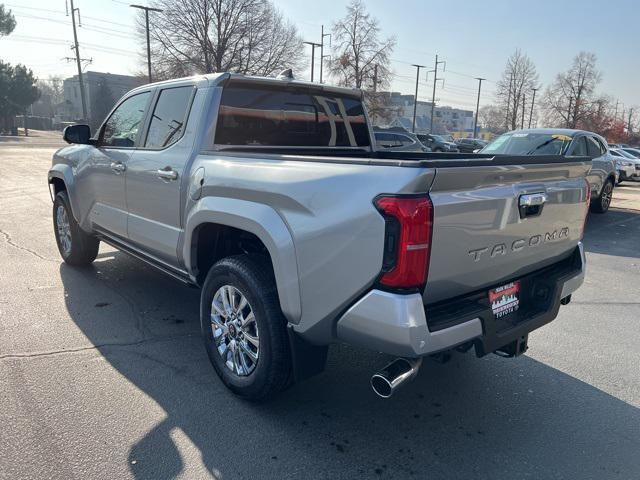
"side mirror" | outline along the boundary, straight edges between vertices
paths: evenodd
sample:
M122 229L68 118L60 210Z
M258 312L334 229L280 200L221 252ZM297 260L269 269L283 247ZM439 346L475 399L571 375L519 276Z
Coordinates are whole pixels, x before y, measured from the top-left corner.
M64 129L63 134L63 138L67 143L76 144L90 144L91 132L89 125L79 124L75 125L68 126Z

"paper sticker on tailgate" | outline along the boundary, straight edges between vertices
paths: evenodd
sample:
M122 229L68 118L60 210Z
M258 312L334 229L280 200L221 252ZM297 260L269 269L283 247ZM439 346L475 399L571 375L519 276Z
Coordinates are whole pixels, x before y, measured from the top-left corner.
M490 290L488 294L493 314L496 318L500 318L517 311L519 306L520 281L515 281L494 289Z

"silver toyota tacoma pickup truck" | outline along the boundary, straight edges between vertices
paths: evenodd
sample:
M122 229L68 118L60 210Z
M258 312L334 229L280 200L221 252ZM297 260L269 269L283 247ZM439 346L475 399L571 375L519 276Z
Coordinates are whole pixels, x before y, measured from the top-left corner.
M53 223L60 254L69 265L89 265L96 257L100 241L127 252L185 283L201 288L200 318L205 348L219 377L234 393L249 399L263 399L299 380L323 371L329 343L342 341L398 357L370 380L375 392L386 398L416 373L423 357L474 348L477 355L517 356L526 350L529 332L553 320L584 280L585 260L581 241L591 193L585 178L591 164L586 157L522 156L377 151L360 91L296 81L286 75L272 79L223 73L150 84L131 91L120 100L93 137L87 125L68 126L63 136L70 145L55 152L48 176L53 202Z

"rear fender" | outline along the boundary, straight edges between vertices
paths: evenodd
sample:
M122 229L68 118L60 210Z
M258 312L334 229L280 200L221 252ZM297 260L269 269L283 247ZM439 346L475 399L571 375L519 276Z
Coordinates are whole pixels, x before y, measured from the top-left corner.
M275 210L266 205L239 199L216 197L207 197L198 201L190 210L185 223L185 237L182 247L184 264L194 280L198 263L195 257L196 248L193 244L193 234L199 225L210 223L228 226L249 232L257 236L268 249L271 259L276 281L280 305L284 315L290 323L298 324L301 316L301 305L297 263L293 239L285 223Z

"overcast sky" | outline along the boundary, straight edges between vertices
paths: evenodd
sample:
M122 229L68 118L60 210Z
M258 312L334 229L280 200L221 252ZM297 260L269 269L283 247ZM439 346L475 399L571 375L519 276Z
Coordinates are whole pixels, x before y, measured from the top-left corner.
M446 63L444 90L438 86L436 97L439 103L474 109L477 89L476 76L486 77L481 104L491 103L495 86L508 56L518 47L528 54L536 64L543 86L549 83L557 73L567 68L574 56L581 50L595 52L604 77L600 90L617 98L626 106L640 105L639 83L640 75L639 43L640 1L636 0L557 0L517 1L511 0L405 1L369 0L365 2L372 14L379 19L383 36L396 36L397 45L392 57L392 67L395 74L392 89L412 94L415 87L415 69L409 64L418 63L432 68L436 52ZM41 79L56 74L70 76L76 73L75 63L62 59L74 55L70 47L73 38L70 17L65 16L65 0L12 0L4 4L13 10L18 24L12 35L0 39L0 60L29 65ZM93 59L87 70L126 74L144 71L141 43L134 31L134 10L123 0L75 0L75 6L80 8L83 25L78 31L82 58ZM318 2L299 0L274 0L276 6L297 25L304 40L319 42L321 24L329 31L334 20L344 14L346 0L325 0ZM421 74L419 99L431 100L431 88ZM308 71L297 76L308 78Z

